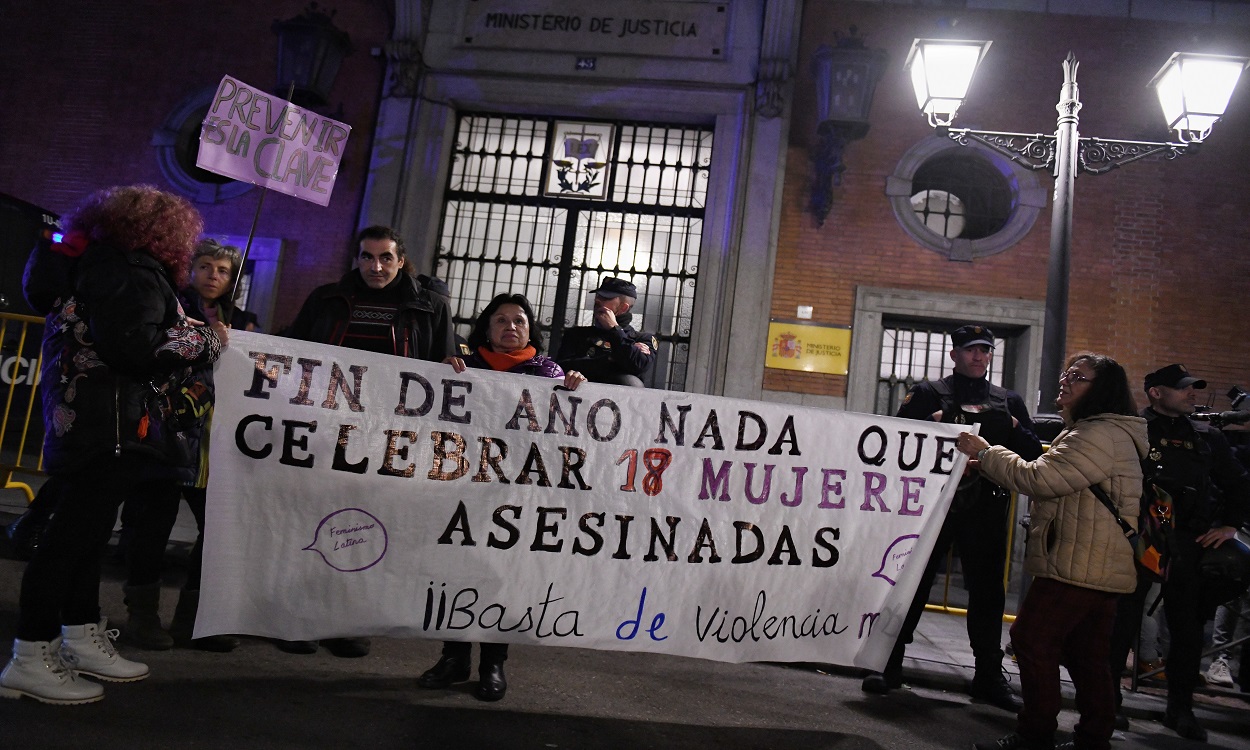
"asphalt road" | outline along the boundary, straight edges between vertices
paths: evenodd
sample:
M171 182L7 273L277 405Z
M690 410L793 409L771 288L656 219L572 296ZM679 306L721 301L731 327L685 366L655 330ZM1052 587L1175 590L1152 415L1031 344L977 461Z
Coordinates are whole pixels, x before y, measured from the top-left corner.
M730 664L671 656L515 645L507 665L510 687L503 701L487 704L473 698L470 683L435 691L417 689L414 678L438 657L438 642L378 638L369 657L339 660L323 650L311 656L285 654L266 640L247 638L236 652L221 655L182 649L150 653L123 646L126 655L150 664L153 676L139 683L107 686L103 702L77 707L48 706L29 700L0 700L0 749L286 748L435 748L729 750L752 748L811 750L969 748L974 740L992 739L1012 730L1014 716L967 699L957 679L946 679L917 661L908 670L916 685L885 698L862 694L858 673L818 665ZM1231 709L1205 714L1213 748L1250 748L1250 720L1246 705L1233 700ZM15 626L22 562L0 558L0 638L6 646ZM1112 748L1196 748L1151 720L1134 719L1133 729ZM102 588L104 614L118 622L124 618L118 566L109 564ZM162 606L168 623L181 573L175 564L169 572ZM960 622L948 615L929 615L930 627L946 627L954 644L962 640ZM1061 729L1070 730L1076 715L1068 709L1061 717Z

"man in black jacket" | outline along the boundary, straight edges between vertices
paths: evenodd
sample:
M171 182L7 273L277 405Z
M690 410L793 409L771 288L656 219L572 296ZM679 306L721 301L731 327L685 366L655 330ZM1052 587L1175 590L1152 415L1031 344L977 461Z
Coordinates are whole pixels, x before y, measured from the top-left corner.
M968 591L967 629L976 667L969 692L973 697L1012 712L1021 707L1002 672L1002 625L1005 603L1003 576L1006 554L1010 492L987 481L974 470L967 471L960 484L884 672L867 674L861 686L865 692L883 694L901 686L904 653L927 602L933 581L952 544L958 548L965 587ZM981 425L981 435L992 445L1003 445L1029 461L1043 453L1023 399L1016 393L991 384L986 377L995 349L993 333L985 326L965 325L951 332L954 373L940 380L919 382L908 394L896 416L937 422Z
M292 338L399 356L438 362L456 353L450 309L446 299L420 285L416 280L401 237L390 227L372 226L359 232L356 266L337 282L317 288L308 297L293 324L283 334ZM369 638L333 638L321 642L337 657L358 657L368 655L371 644ZM319 645L311 641L278 641L279 648L290 653L314 653Z
M283 333L289 337L393 355L439 362L455 353L451 315L447 300L416 283L401 236L388 227L372 226L360 231L356 267L337 282L317 288L308 296L294 323Z
M1198 723L1192 711L1193 691L1198 686L1205 625L1220 603L1203 584L1201 561L1204 549L1227 543L1250 516L1250 477L1234 456L1222 433L1208 424L1189 420L1195 409L1196 389L1205 389L1206 381L1192 376L1183 364L1171 364L1145 376L1144 386L1151 405L1141 413L1146 420L1151 450L1142 464L1146 485L1142 503L1152 501L1154 485L1165 490L1172 498L1172 531L1168 538L1166 580L1162 584L1164 612L1170 633L1170 645L1166 660L1168 699L1163 724L1187 739L1205 741L1208 733ZM1119 674L1137 635L1151 578L1139 565L1138 591L1120 598L1110 654L1113 673ZM1117 723L1127 725L1121 714Z
M593 325L567 329L563 334L556 360L566 371L573 370L583 373L590 381L644 388L644 378L654 363L658 344L654 334L637 332L629 324L633 314L629 312L637 301L637 290L634 284L615 277L604 277L599 287L592 291L595 295Z

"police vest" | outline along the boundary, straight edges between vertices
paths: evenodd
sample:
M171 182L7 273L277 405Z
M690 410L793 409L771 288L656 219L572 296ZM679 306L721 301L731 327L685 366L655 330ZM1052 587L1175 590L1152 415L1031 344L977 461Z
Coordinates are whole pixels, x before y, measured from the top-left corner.
M948 383L944 380L931 381L932 387L940 399L943 423L964 424L981 424L980 436L992 445L1005 445L1009 440L1014 428L1013 419L1008 408L1008 390L990 383L986 400L980 403L958 404Z
M1187 435L1165 435L1157 419L1150 419L1148 424L1149 452L1142 462L1144 482L1155 482L1172 496L1175 527L1198 531L1209 527L1215 516L1215 510L1211 495L1212 449L1200 430L1206 426L1194 425L1194 430ZM1143 502L1148 497L1143 493Z

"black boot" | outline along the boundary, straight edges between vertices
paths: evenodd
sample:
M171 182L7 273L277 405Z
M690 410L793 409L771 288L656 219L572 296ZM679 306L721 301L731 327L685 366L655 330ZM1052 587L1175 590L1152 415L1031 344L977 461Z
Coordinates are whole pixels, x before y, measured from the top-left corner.
M1161 721L1164 726L1175 731L1181 737L1203 743L1207 742L1208 734L1206 730L1200 726L1190 707L1175 707L1169 706Z
M149 650L170 650L174 644L172 637L162 627L159 611L159 602L161 586L159 582L137 586L123 586L124 600L129 615L127 625L124 632L128 640L138 647Z
M903 683L902 678L902 664L905 653L902 644L896 644L889 657L883 673L870 672L862 679L861 688L863 692L882 695L888 694L891 690L901 688Z
M427 689L443 689L454 683L468 680L470 672L469 656L459 654L451 655L444 653L435 665L426 671L418 678L417 683L419 687Z
M971 697L1012 713L1018 712L1022 705L1020 701L1011 690L1010 685L1003 673L1000 660L997 664L976 669L969 691Z
M360 637L323 639L320 644L324 646L335 656L341 658L357 658L369 655L371 647L371 639Z
M233 651L240 643L239 639L230 635L214 635L196 639L192 637L199 600L199 589L182 589L178 600L169 632L176 646L194 648L200 650L221 653Z
M502 661L496 662L483 663L479 665L479 682L474 693L479 700L491 702L500 700L506 694L507 684Z

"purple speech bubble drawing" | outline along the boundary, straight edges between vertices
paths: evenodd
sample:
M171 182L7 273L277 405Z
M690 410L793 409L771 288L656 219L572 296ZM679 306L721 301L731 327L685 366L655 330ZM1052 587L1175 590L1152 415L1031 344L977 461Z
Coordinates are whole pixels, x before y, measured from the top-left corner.
M388 547L388 535L381 521L371 514L359 508L345 508L324 517L315 531L313 542L302 550L317 552L328 565L342 572L357 572L365 570L380 562Z
M918 539L918 534L910 534L899 537L891 543L883 555L881 566L871 575L886 580L891 586L895 585L897 576L904 568L911 553L914 540Z

